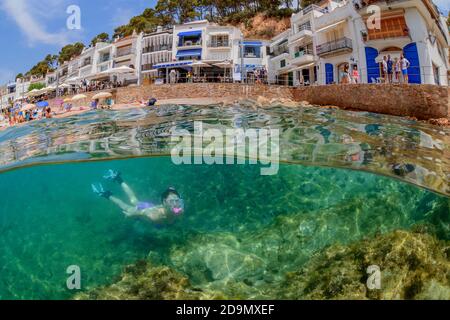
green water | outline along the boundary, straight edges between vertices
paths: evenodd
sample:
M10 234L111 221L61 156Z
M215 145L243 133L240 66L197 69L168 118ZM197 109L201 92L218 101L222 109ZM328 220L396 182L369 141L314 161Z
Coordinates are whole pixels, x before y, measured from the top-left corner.
M145 258L156 265L169 267L187 278L197 290L218 290L233 298L325 298L348 297L364 286L365 268L372 263L382 263L387 291L401 286L401 294L382 293L384 298L416 297L413 288L424 288L419 297L450 297L448 242L450 238L450 158L449 129L389 116L308 107L288 108L276 103L264 109L259 108L250 100L238 104L203 106L166 106L118 111L97 111L62 119L49 119L0 131L0 299L69 299L79 292L66 289L67 267L75 265L80 267L82 292L117 283L126 266ZM194 121L201 121L210 129L278 129L280 133L280 171L274 176L262 176L259 165L174 165L169 156L171 150L170 131L174 127L192 132ZM93 194L90 184L101 182L119 198L127 200L119 187L101 179L108 169L119 170L140 200L158 203L162 192L169 186L175 186L185 200L186 210L184 217L173 226L159 227L146 220L128 218L112 203ZM325 293L312 290L324 283L330 284ZM422 282L403 283L408 278L426 279ZM377 298L363 290L358 297ZM276 290L290 286L294 288L281 293ZM391 247L379 248L386 240ZM380 255L370 256L370 250ZM426 234L415 233L418 228Z
M443 197L407 184L367 173L338 169L283 165L276 176L260 176L259 166L174 166L169 158L146 158L106 162L41 166L12 171L0 175L0 193L3 197L0 212L0 264L1 270L0 299L70 299L74 293L66 288L66 268L71 265L79 265L82 273L82 289L87 289L114 282L124 266L151 254L167 264L178 268L170 254L173 248L183 249L183 245L193 236L227 231L233 234L258 232L273 223L276 217L303 214L311 240L306 242L297 256L306 255L331 243L352 241L372 233L408 228L413 224L425 219ZM146 221L126 218L113 204L94 195L90 188L90 183L101 181L103 173L110 168L119 170L141 200L158 201L161 192L168 186L176 186L186 202L186 216L174 226L159 228ZM286 270L295 269L298 262L283 262L279 267ZM104 183L119 197L126 199L117 186ZM247 246L260 245L256 242ZM202 282L194 277L192 281Z

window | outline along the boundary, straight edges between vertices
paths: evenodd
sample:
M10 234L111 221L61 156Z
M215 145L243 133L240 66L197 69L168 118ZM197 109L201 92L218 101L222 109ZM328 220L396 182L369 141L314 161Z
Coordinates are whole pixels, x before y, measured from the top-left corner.
M280 67L282 68L286 67L286 59L285 61L284 59L280 61Z
M227 47L230 45L229 40L229 36L227 35L217 35L211 37L210 47Z
M247 58L261 58L261 47L255 46L245 46L244 49L244 57Z

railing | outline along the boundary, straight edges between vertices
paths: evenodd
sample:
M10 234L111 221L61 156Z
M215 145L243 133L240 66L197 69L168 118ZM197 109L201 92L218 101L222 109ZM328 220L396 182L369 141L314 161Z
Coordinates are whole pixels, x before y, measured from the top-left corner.
M226 41L209 41L207 44L208 47L213 48L227 47L231 47L231 42L228 40L224 40Z
M86 67L87 66L92 65L92 61L89 59L88 61L84 61L82 64L80 68Z
M302 49L304 50L300 50L296 52L295 51L294 58L299 58L305 55L313 55L313 51L310 49Z
M280 46L282 47L277 47L273 49L272 54L273 56L277 56L287 53L289 53L289 48L286 46Z
M109 57L100 58L98 61L98 64L105 63L105 62L109 62L111 60L111 56L107 56Z
M132 47L128 47L124 49L121 49L117 50L116 57L117 58L129 55L133 53L133 49Z
M351 39L344 37L345 38L338 39L334 41L327 42L317 46L317 54L319 55L341 50L345 49L349 49L352 50L353 48Z
M202 46L202 41L185 41L187 42L180 43L179 42L177 46L178 48L185 47L193 47Z
M161 51L171 51L172 49L172 44L169 44L165 45L154 46L144 47L143 50L143 54L156 52Z
M261 52L260 54L250 53L244 53L244 58L255 58L260 59L262 56Z
M328 10L314 4L312 4L306 7L307 8L302 9L303 15L305 15L315 10L316 11L318 11L322 13L328 13Z
M311 28L311 24L309 23L305 23L307 24L303 24L299 26L297 30L298 30L298 34L299 33L303 31L309 31L313 30Z

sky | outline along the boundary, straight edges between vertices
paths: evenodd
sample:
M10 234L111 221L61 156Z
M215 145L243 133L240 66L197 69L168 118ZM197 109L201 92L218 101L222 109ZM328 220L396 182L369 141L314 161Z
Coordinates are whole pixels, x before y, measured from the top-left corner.
M17 74L26 72L39 61L43 59L47 54L57 54L64 45L78 41L89 44L93 37L102 32L112 34L115 27L128 23L130 18L143 12L145 8L154 7L156 0L0 0L0 34L2 41L2 49L0 53L0 86L14 79ZM81 30L68 30L67 21L70 15L66 11L71 4L80 7L81 19Z
M24 73L41 60L48 54L57 54L64 45L78 41L89 44L92 38L102 32L107 32L111 35L115 27L126 24L130 18L143 12L145 8L154 7L156 0L0 0L0 34L2 41L2 49L0 53L0 85L13 80L18 73ZM81 19L81 30L69 30L66 23L70 15L66 11L71 4L80 7ZM450 9L450 0L434 0L446 15Z

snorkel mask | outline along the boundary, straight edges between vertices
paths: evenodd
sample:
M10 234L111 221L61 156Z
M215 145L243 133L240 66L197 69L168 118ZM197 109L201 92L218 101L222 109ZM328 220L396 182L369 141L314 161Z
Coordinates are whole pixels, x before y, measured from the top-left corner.
M170 199L166 200L166 202L168 205L172 213L177 216L181 215L184 211L184 200L180 198L176 198L178 199Z
M165 203L169 209L175 216L179 216L183 214L184 210L184 201L181 197L179 193L175 190L176 189L172 187L170 188L169 188L163 193L162 198L163 202L165 202ZM170 198L170 195L173 195L177 197Z

